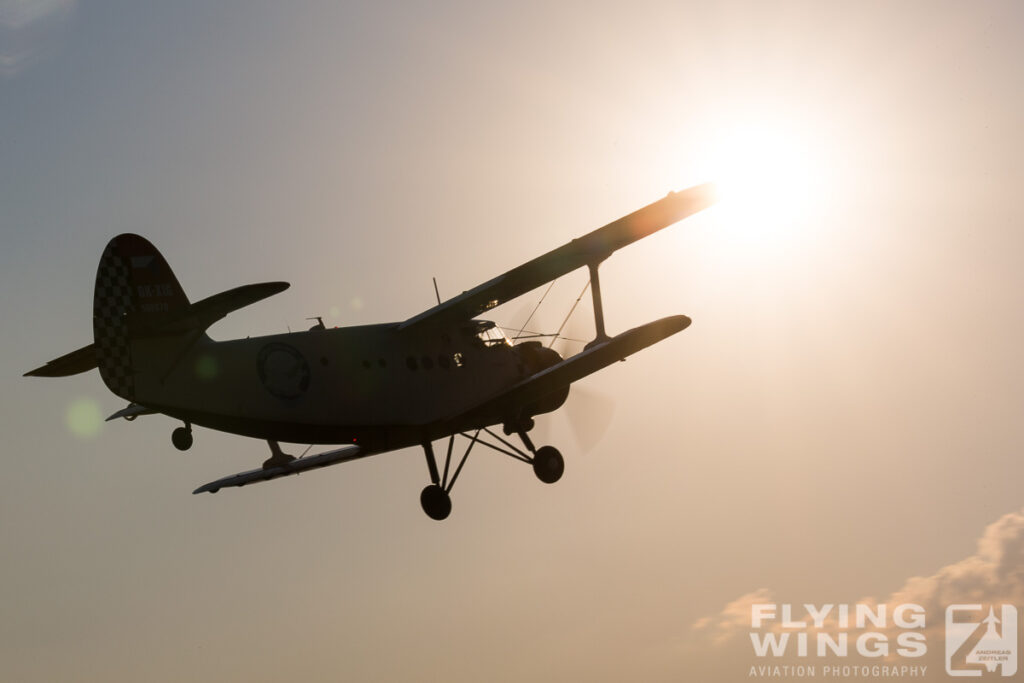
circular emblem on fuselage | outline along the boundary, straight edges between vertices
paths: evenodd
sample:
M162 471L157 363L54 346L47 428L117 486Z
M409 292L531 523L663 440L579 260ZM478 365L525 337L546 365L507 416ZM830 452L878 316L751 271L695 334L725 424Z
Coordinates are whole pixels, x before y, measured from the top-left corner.
M258 371L261 382L268 392L277 398L286 399L296 398L307 391L310 381L310 369L307 361L297 349L282 343L270 343L261 349L258 358Z

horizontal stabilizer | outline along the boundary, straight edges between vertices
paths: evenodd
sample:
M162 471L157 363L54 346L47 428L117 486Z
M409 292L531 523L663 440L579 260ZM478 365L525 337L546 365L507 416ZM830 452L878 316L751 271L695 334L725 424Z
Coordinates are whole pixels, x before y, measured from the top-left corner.
M89 345L48 362L45 365L25 373L24 376L52 377L65 377L85 372L97 367L97 359L94 344Z
M112 421L121 418L131 421L141 415L148 415L155 414L157 411L135 403L131 403L130 405L110 415L105 421Z
M460 422L486 418L538 400L568 386L572 383L683 330L691 324L691 319L683 314L664 318L629 330L609 339L591 345L586 350L523 380L480 404L466 413L450 418Z
M205 492L215 493L222 488L244 486L251 483L266 481L361 458L372 454L372 452L355 445L351 445L312 456L298 458L280 466L255 469L228 476L206 484L196 489L193 494Z
M291 285L286 282L268 282L241 286L211 296L191 304L185 308L163 316L149 315L130 321L131 336L145 336L177 334L193 331L203 331L228 314L234 311L286 290Z
M129 334L133 337L171 335L205 330L211 325L232 312L285 290L290 286L288 282L268 282L240 286L212 296L192 304L179 303L179 308L164 312L141 312L129 314ZM95 344L89 345L50 361L43 366L27 372L23 376L50 377L65 377L85 372L99 366Z

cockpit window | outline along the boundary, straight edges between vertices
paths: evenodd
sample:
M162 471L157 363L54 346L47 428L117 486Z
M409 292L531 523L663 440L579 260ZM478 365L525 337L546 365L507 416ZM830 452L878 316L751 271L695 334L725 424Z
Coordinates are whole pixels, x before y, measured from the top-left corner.
M467 335L473 337L476 344L488 347L505 345L507 346L511 345L509 341L501 329L493 321L479 320L472 320L469 325L465 328Z

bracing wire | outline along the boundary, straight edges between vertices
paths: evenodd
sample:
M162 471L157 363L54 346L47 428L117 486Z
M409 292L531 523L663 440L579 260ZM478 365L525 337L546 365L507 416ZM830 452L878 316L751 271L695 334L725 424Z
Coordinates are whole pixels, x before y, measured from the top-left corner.
M548 344L549 349L555 341L559 339L562 331L568 322L590 285L590 281L589 278L587 282L563 321L557 331Z
M552 280L542 296L528 317L514 337L514 338L518 338L522 333L543 302L557 280L557 279Z
M514 336L512 328L501 327L501 329L509 333L508 338L512 341L557 337L556 333L542 333L529 330L523 330L516 336ZM563 336L559 337L564 341L585 343L589 340L581 339L577 339Z

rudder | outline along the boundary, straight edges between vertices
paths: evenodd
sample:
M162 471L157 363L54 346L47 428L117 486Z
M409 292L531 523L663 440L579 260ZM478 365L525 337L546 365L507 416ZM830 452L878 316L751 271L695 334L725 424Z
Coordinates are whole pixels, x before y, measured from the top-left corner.
M138 235L125 233L113 238L108 244L100 260L95 284L93 321L96 355L101 377L112 392L128 400L134 400L135 393L131 338L134 330L143 328L155 321L188 309L189 301L169 266L158 250L146 239Z

